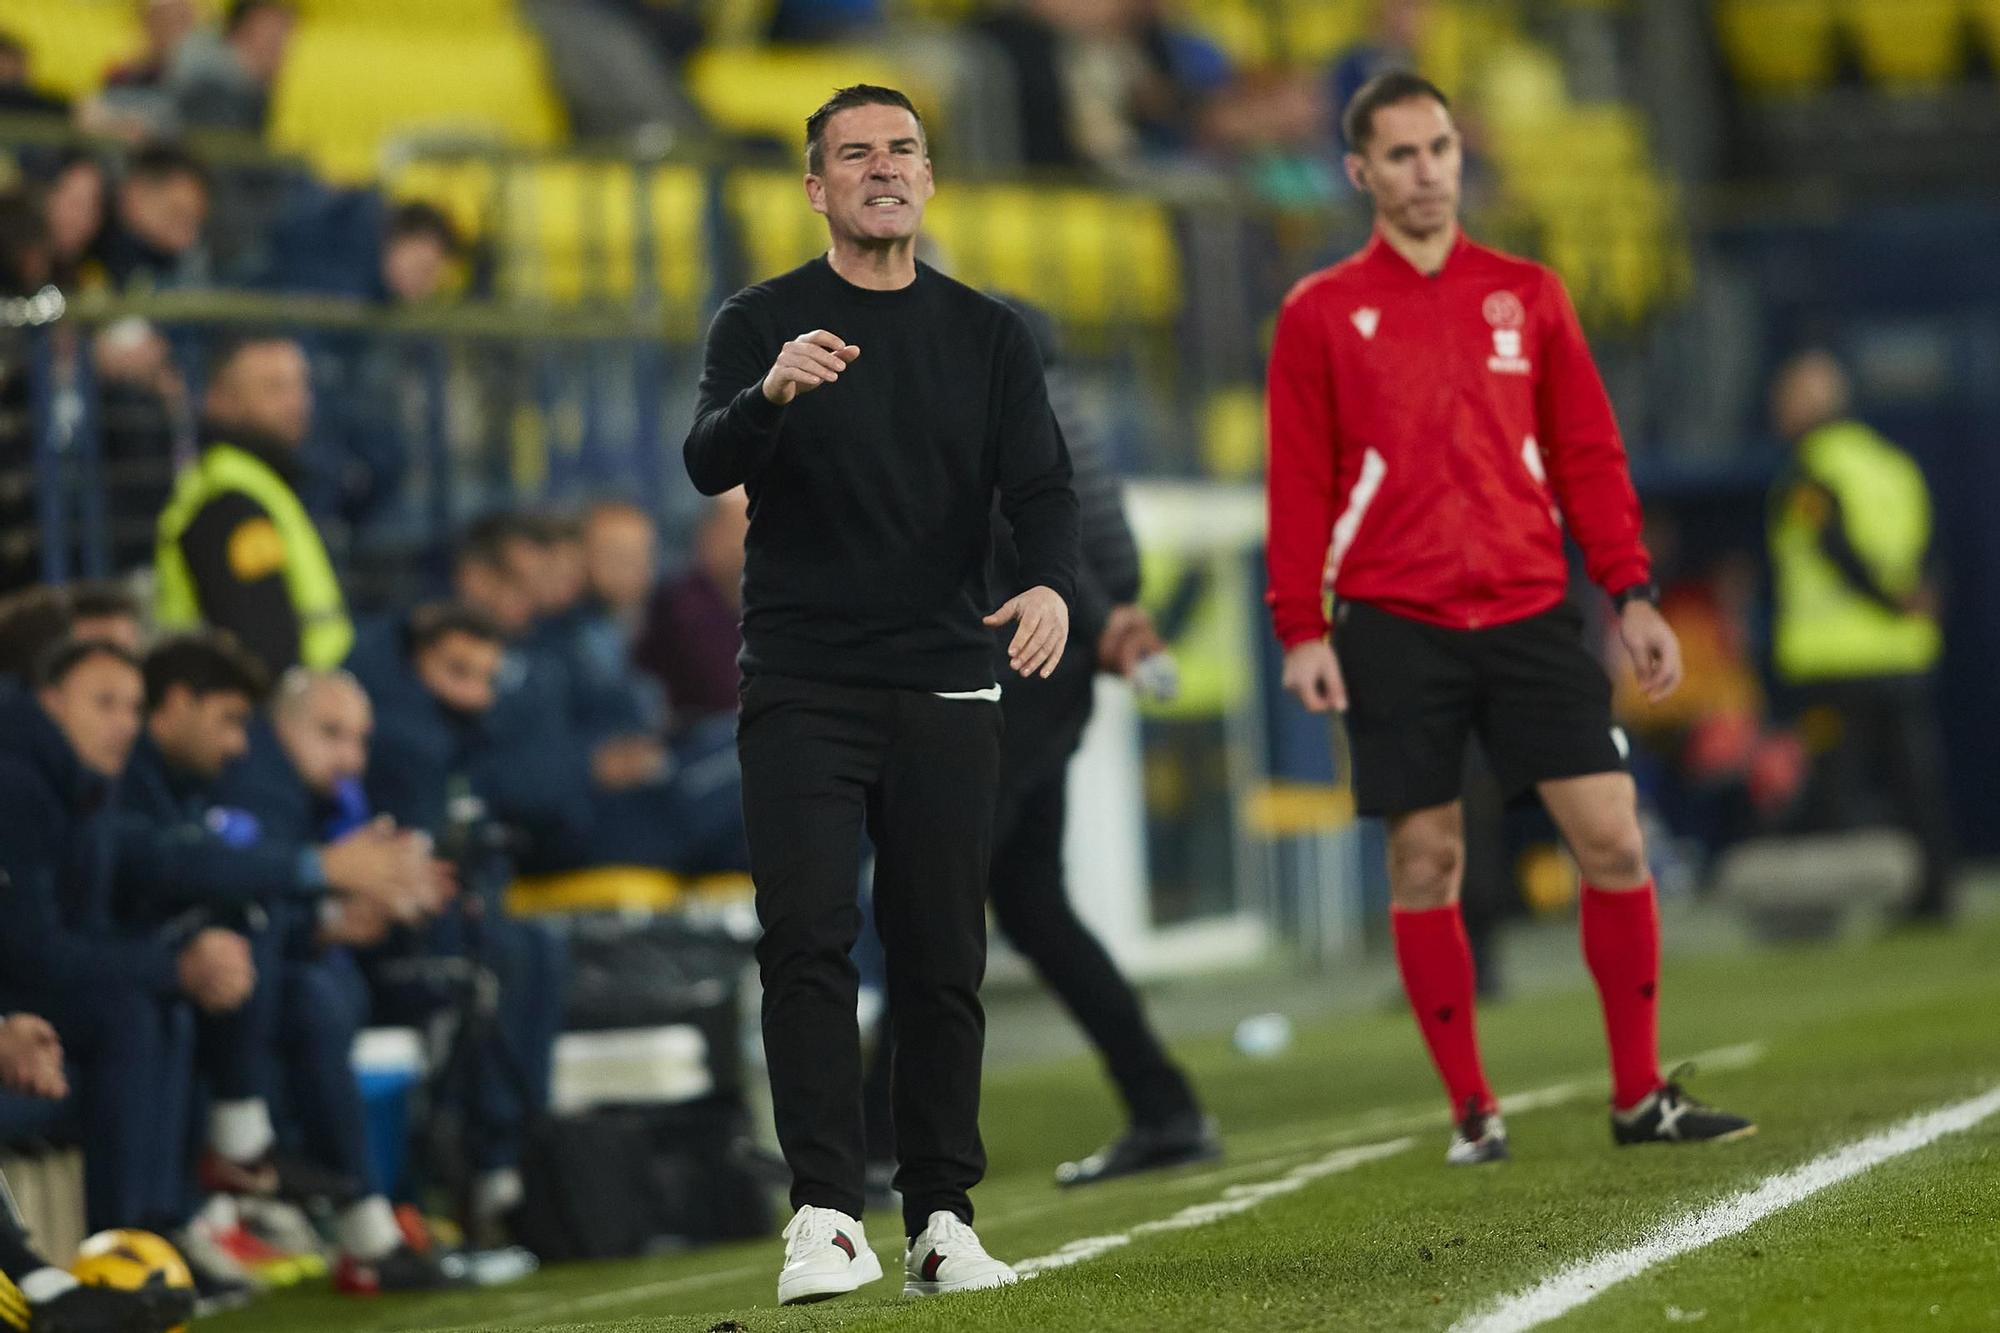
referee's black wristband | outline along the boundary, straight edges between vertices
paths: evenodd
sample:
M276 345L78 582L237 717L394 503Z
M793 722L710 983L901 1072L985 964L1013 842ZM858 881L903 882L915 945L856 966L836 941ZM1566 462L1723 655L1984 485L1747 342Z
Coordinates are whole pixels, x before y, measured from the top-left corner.
M1658 586L1650 581L1630 586L1612 595L1612 601L1615 609L1621 614L1632 601L1642 601L1657 607L1660 596Z

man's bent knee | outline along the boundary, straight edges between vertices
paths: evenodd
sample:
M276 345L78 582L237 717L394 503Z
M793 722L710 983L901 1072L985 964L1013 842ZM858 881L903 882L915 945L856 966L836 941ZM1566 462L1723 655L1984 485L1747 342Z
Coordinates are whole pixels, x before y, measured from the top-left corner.
M1392 837L1389 852L1389 872L1392 903L1403 910L1428 910L1448 906L1458 900L1464 862L1463 837L1436 831L1404 830Z

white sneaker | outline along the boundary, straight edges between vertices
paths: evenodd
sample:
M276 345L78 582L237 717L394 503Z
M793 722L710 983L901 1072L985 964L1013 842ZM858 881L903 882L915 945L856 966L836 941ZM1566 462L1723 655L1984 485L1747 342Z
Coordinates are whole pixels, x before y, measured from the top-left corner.
M925 1296L998 1287L1018 1281L1018 1276L1009 1265L988 1255L971 1226L949 1211L932 1212L925 1231L912 1240L906 1259L905 1296Z
M788 1243L778 1282L779 1304L805 1303L848 1293L883 1276L880 1260L869 1246L861 1222L835 1209L808 1206L800 1208L782 1234Z

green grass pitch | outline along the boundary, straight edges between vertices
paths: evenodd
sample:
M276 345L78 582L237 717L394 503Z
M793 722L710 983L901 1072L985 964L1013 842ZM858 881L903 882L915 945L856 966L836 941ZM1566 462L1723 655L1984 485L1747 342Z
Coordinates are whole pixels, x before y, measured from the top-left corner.
M1278 1059L1247 1060L1217 1036L1180 1047L1228 1135L1223 1163L1060 1194L1049 1181L1054 1162L1089 1151L1117 1126L1111 1095L1091 1062L1070 1058L1006 1068L989 1077L984 1119L992 1171L976 1196L982 1238L1002 1258L1047 1255L1083 1238L1132 1236L1096 1257L1000 1292L904 1303L894 1219L870 1217L889 1278L847 1299L788 1311L773 1307L778 1240L652 1260L556 1268L504 1289L356 1302L299 1290L202 1324L205 1333L392 1330L865 1331L1442 1330L1566 1265L1637 1241L1657 1225L1909 1116L2000 1085L2000 922L1988 919L1950 934L1915 933L1835 946L1669 959L1663 987L1663 1044L1670 1055L1755 1044L1693 1080L1698 1096L1757 1116L1763 1132L1739 1145L1615 1151L1607 1134L1601 1030L1580 964L1575 988L1522 996L1481 1017L1490 1073L1505 1095L1556 1089L1541 1106L1508 1115L1516 1160L1497 1168L1446 1170L1443 1103L1408 1016L1384 1009L1313 1021ZM1947 1330L2000 1328L2000 1116L1807 1198L1740 1233L1647 1270L1545 1327L1569 1330ZM1206 1226L1134 1233L1132 1228L1283 1176L1340 1148L1393 1143L1410 1135L1414 1144L1276 1195Z

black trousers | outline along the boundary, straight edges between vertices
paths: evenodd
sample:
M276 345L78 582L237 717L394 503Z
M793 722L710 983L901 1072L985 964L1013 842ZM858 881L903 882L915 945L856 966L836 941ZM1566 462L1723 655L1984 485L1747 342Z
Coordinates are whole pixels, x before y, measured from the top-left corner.
M1799 690L1804 706L1830 709L1840 717L1840 737L1834 748L1817 760L1801 815L1802 825L1814 829L1845 829L1864 824L1883 814L1917 840L1923 857L1922 879L1910 910L1920 916L1945 917L1952 908L1952 880L1955 868L1955 843L1950 823L1943 749L1929 678L1894 677L1816 684Z
M1091 713L1094 665L1080 643L1073 643L1052 679L1008 677L1003 688L1006 728L989 896L997 926L1055 994L1098 1051L1134 1123L1156 1125L1198 1109L1194 1093L1146 1020L1138 995L1070 904L1064 864L1067 770ZM888 1144L885 1063L880 1053L894 1044L886 1039L870 1072L869 1129L871 1156L879 1158Z
M763 985L763 1031L779 1140L793 1177L792 1204L862 1214L865 1178L861 1051L856 1015L858 976L849 955L861 924L856 891L863 827L877 850L873 904L885 952L895 1051L891 1093L906 1230L915 1235L938 1209L972 1220L969 1192L986 1169L978 1122L984 1019L978 996L986 957L984 906L1003 724L999 704L899 690L849 687L760 673L745 682L738 734L750 863L763 935L756 949Z

